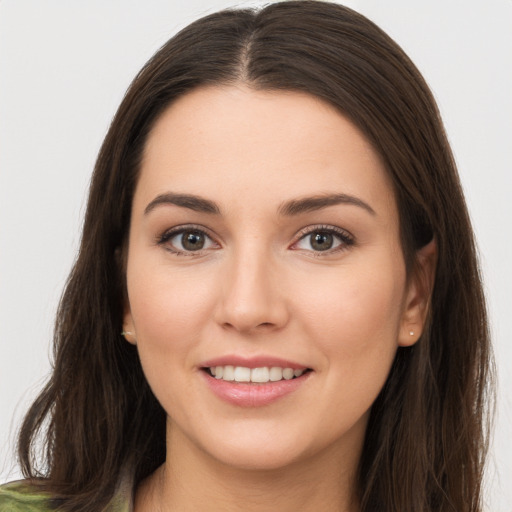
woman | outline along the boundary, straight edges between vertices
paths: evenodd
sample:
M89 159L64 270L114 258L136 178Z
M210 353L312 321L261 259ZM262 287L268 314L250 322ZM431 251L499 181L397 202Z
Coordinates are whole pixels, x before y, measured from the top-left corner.
M271 5L259 11L226 11L198 20L169 41L138 74L117 113L99 155L92 182L79 256L68 282L57 318L55 368L52 378L27 415L20 434L19 456L29 482L6 485L0 492L0 510L129 510L255 510L418 511L481 511L481 479L486 447L486 392L490 376L490 353L484 301L470 225L455 167L434 100L418 71L392 40L365 18L336 4L293 1ZM39 473L31 454L34 440L41 430L46 442L46 457Z

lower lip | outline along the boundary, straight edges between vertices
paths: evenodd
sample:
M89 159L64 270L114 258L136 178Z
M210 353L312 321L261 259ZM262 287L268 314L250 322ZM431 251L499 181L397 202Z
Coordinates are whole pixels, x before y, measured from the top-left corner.
M214 378L206 372L202 371L206 383L216 396L227 402L240 407L261 407L273 403L295 391L307 381L311 372L307 372L299 377L293 379L259 384L260 383L240 383L233 381L226 381Z

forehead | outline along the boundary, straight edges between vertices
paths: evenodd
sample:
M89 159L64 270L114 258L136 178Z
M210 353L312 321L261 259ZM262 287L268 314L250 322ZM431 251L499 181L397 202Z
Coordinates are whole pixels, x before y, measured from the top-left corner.
M205 195L233 206L238 202L261 204L263 197L268 205L293 197L322 193L337 192L356 195L380 209L395 209L391 184L379 156L359 130L333 107L314 96L294 91L257 91L241 85L233 86L198 88L180 98L163 112L151 132L146 143L136 198L147 202L166 189L173 192Z

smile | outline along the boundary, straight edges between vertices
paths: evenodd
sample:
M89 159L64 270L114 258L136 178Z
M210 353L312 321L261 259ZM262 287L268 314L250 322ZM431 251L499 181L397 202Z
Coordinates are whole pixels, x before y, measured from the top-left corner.
M314 372L311 368L306 367L274 358L254 358L245 361L241 358L228 357L218 359L202 366L200 374L204 376L204 381L208 388L221 400L237 407L250 408L266 406L292 394L304 386Z
M277 382L283 380L291 380L299 377L305 373L308 369L295 369L287 367L262 367L252 368L240 366L224 365L226 366L213 366L206 369L212 376L219 380L241 383L255 383L264 384L270 382Z

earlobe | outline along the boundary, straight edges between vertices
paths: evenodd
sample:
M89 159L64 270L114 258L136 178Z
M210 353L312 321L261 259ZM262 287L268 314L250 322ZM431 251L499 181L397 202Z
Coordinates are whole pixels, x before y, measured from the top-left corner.
M437 244L434 238L432 241L417 251L414 268L410 277L405 299L398 341L398 345L404 347L411 346L417 342L423 332L429 311L430 301L434 283L437 259Z
M127 263L126 259L127 251L126 242L123 245L115 249L115 260L121 272L124 283L123 299L124 303L124 311L123 326L120 333L131 345L136 345L137 343L133 321L126 288L126 267Z
M135 330L131 313L129 306L127 306L124 316L123 324L123 328L121 334L126 340L128 342L133 345L137 345L137 338L136 340Z
M122 330L121 335L131 344L135 345L137 344L135 336L135 334L131 331Z

